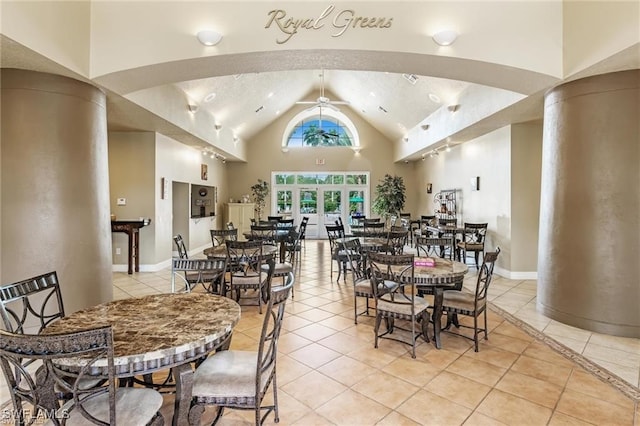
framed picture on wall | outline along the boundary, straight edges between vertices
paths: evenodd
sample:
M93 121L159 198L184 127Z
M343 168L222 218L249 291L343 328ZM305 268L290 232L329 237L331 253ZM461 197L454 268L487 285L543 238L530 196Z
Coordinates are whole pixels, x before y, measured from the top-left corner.
M208 180L208 165L206 164L201 164L201 179L204 180Z
M432 192L432 185L431 183L427 183L427 187L426 185L427 190L427 194L431 194Z

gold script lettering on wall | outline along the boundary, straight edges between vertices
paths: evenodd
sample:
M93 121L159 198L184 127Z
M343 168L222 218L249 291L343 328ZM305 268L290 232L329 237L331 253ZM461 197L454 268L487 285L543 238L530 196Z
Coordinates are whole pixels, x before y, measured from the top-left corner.
M287 42L295 35L304 30L310 30L317 31L326 28L331 28L331 37L339 37L343 35L350 29L363 29L367 30L378 29L388 29L392 27L393 17L370 17L362 16L351 9L347 9L336 11L335 5L330 5L316 16L300 18L289 16L285 10L281 9L276 9L272 10L267 13L268 18L265 29L273 27L278 29L285 37L276 38L276 43L283 44Z

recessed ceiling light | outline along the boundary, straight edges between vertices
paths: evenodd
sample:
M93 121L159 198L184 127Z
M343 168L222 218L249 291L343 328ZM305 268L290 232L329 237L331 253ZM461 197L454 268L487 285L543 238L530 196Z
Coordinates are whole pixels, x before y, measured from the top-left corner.
M213 30L202 30L197 33L197 37L200 42L201 43L206 46L214 46L220 42L222 38L221 34Z
M271 98L274 94L275 93L272 92L268 93L267 98Z
M213 101L215 99L216 95L216 93L212 92L208 94L207 94L203 100L203 101L207 103Z
M280 114L280 110L277 110L276 113L276 115L279 115Z
M414 74L403 74L403 77L412 84L415 85L418 79L418 77Z
M436 95L432 93L431 92L428 96L430 100L434 102L435 103L440 103L441 101L441 99Z
M458 33L453 30L445 30L434 34L432 37L435 43L441 46L448 46L454 43L458 37Z

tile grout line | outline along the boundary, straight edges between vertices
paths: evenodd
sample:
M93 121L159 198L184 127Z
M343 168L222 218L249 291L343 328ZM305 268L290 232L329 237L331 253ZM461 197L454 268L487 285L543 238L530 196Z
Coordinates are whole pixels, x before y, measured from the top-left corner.
M611 385L636 402L640 402L640 388L636 387L620 377L595 363L572 349L543 333L491 302L488 303L491 310L505 318L505 319L531 336L543 342L552 349L566 358L576 363L602 381Z

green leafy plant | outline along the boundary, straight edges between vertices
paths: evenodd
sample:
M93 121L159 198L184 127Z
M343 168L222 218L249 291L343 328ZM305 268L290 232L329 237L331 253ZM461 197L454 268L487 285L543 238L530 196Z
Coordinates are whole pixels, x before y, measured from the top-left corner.
M372 210L382 216L385 220L394 215L399 216L399 213L404 210L405 200L405 193L406 189L402 177L386 174L377 185L375 191L375 198L372 206Z
M259 181L250 188L252 193L253 199L255 203L255 211L258 217L258 220L260 220L266 204L266 198L269 193L269 184L261 179L257 179Z

